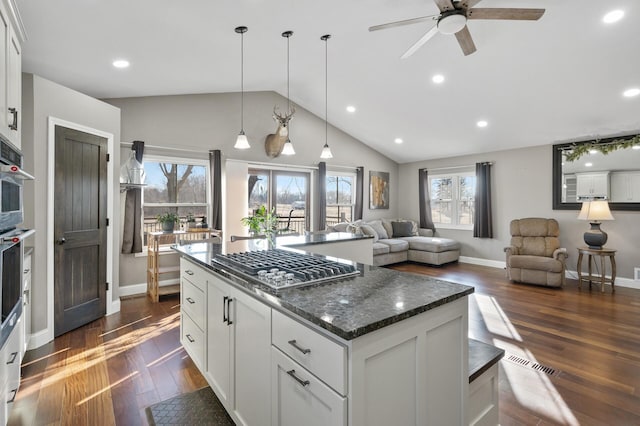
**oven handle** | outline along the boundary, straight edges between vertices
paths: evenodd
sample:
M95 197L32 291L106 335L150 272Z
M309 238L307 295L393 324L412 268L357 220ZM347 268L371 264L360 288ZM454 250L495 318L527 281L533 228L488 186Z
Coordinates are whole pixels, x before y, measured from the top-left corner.
M12 243L17 244L21 242L26 238L34 234L36 230L21 230L19 233L13 234L6 236L2 237L2 242L8 243Z

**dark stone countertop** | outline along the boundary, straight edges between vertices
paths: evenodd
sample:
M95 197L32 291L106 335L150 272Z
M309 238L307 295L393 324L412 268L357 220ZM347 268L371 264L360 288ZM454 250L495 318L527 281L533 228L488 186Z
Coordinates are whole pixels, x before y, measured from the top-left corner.
M339 232L332 232L330 233L320 233L307 235L291 236L283 236L277 238L277 243L282 246L291 247L339 242L360 240L373 238L373 236L367 235L359 235L351 233Z
M477 340L469 338L469 383L471 383L496 363L504 356L505 352L504 350Z
M230 280L237 287L280 310L292 313L311 322L345 340L350 340L466 296L474 292L473 287L435 279L430 277L361 264L356 264L361 275L316 285L274 290L264 285L249 282L235 275L233 269L217 264L211 264L212 255L223 252L222 244L198 243L173 247L181 255ZM233 251L228 245L224 249L226 253Z

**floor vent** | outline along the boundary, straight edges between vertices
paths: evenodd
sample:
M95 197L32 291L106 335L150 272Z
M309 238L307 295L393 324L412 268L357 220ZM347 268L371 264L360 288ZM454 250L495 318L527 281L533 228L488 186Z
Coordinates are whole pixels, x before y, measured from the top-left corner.
M506 360L519 365L523 367L544 373L550 376L558 376L560 371L551 367L540 364L536 362L531 362L531 361L512 354L509 354L506 358Z

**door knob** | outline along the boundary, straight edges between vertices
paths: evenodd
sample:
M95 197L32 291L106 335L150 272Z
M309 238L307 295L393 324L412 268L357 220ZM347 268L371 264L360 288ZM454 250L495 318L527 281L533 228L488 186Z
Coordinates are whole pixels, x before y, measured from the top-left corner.
M63 237L62 237L58 239L57 238L56 243L59 245L63 245L66 241L67 240Z

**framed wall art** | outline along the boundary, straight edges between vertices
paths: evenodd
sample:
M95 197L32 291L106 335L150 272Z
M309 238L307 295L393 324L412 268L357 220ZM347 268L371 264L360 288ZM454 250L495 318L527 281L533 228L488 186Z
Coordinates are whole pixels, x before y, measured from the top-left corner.
M389 172L384 172L370 171L369 174L370 185L369 198L369 209L389 209Z

